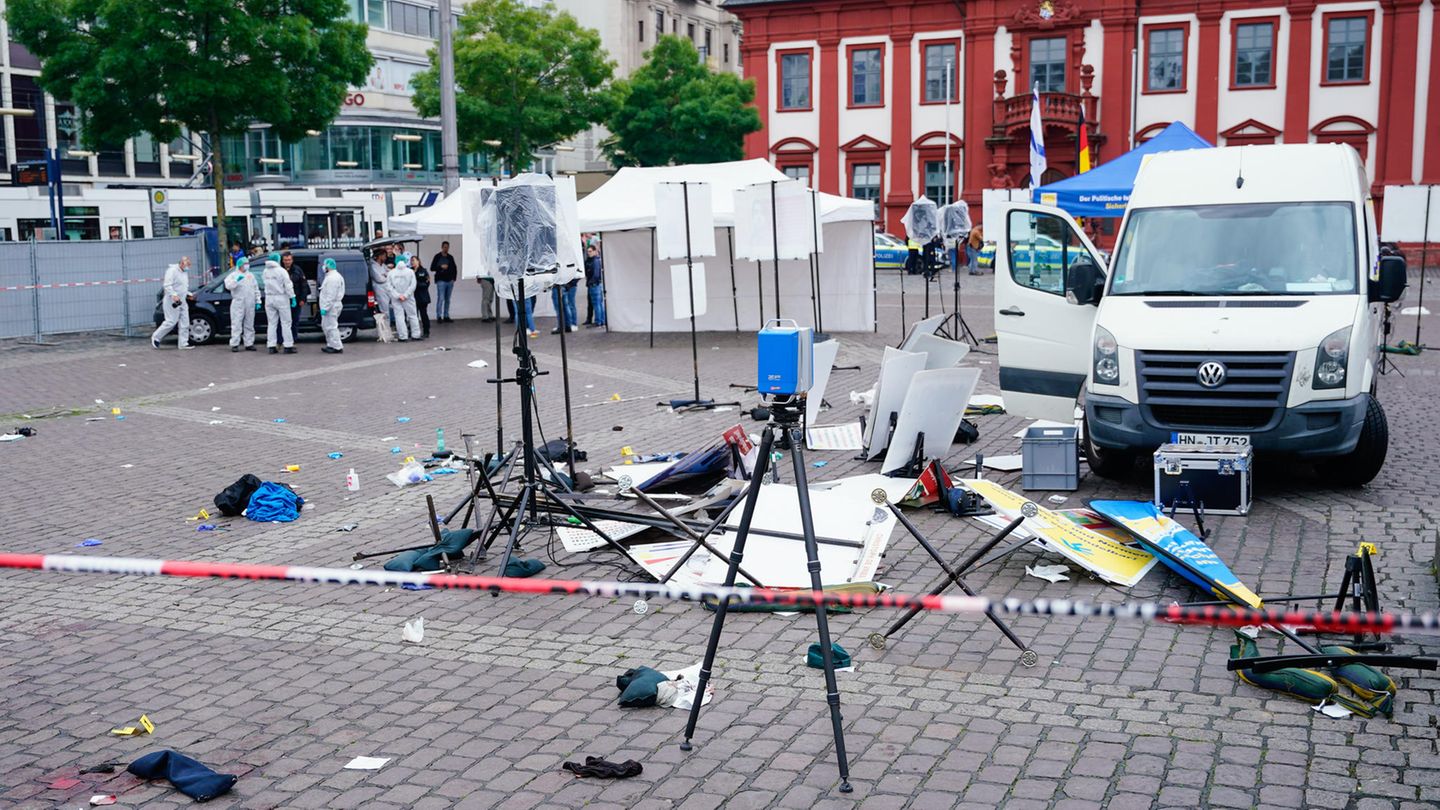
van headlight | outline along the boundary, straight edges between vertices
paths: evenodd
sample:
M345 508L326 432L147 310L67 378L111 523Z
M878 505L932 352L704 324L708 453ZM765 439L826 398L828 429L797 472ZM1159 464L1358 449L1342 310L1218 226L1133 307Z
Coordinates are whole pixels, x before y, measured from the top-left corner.
M1351 331L1352 327L1348 326L1331 333L1323 340L1317 350L1313 383L1313 389L1319 390L1343 388L1346 383L1346 374Z
M1093 378L1096 383L1115 386L1120 384L1120 373L1118 349L1118 344L1112 333L1103 327L1097 326L1095 330L1093 349Z

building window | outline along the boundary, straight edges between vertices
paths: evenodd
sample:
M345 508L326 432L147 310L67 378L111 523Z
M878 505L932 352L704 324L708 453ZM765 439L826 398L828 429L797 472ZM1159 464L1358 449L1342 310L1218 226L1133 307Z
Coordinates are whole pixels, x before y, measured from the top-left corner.
M924 80L923 103L942 103L946 101L958 101L958 79L956 73L956 46L953 42L924 45Z
M1183 91L1185 87L1185 30L1181 28L1153 28L1146 31L1146 92L1166 92Z
M727 42L722 44L723 62L728 65L730 61L730 44Z
M637 41L643 43L645 39L644 34L644 21L642 20L637 21L638 32L638 36Z
M1367 61L1367 44L1370 19L1362 16L1350 17L1336 17L1328 18L1326 25L1326 82L1331 83L1362 83L1368 80Z
M695 41L696 28L694 23L687 23L687 37L693 44Z
M712 29L706 28L703 33L703 56L708 59L712 52Z
M664 28L665 16L663 11L657 11L655 14L655 34L657 39L664 34Z
M134 167L136 176L161 176L160 145L150 133L142 133L132 138L132 145L134 156Z
M386 0L365 0L365 16L364 21L373 27L384 28L386 24Z
M851 167L851 197L876 202L880 199L881 187L881 165L877 164L856 164Z
M780 110L807 110L811 108L811 54L807 52L799 53L782 54L780 58L780 75L781 87Z
M926 160L924 164L924 180L925 196L939 205L946 205L953 201L952 197L954 189L953 160L948 163L949 171L947 171L947 160Z
M881 92L882 84L882 49L866 47L850 50L851 84L850 106L879 106L883 104Z
M782 168L782 172L791 179L808 185L810 174L810 167L807 165L791 165Z
M1273 65L1275 24L1271 22L1237 24L1234 32L1235 58L1233 83L1234 87L1271 87L1275 86Z
M1065 92L1065 62L1067 46L1067 40L1061 37L1055 38L1031 39L1030 44L1030 69L1031 87L1038 87L1039 92Z
M434 39L436 35L437 23L435 10L408 3L391 1L389 5L390 22L389 29L397 33Z

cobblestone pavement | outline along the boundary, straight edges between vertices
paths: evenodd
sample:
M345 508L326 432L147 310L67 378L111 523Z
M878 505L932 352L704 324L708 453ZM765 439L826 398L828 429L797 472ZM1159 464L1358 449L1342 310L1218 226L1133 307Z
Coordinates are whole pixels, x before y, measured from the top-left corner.
M0 571L0 806L80 807L92 793L119 793L122 806L172 807L190 804L164 783L144 784L125 773L82 775L74 788L49 787L85 767L171 747L241 779L222 807L915 807L1434 807L1440 800L1435 675L1404 673L1394 719L1332 719L1239 682L1225 670L1229 630L1027 617L1014 624L1041 659L1029 669L992 626L968 616L923 615L879 652L864 643L896 617L878 609L834 617L830 626L858 663L840 682L855 793L839 794L821 676L802 662L814 632L811 618L744 614L731 618L718 660L716 700L705 710L693 753L678 751L685 715L665 708L619 710L613 677L630 666L684 667L700 659L711 615L693 606L655 603L647 616L618 601L252 582L121 578ZM0 428L31 424L40 435L0 447L0 551L65 553L92 537L103 555L345 566L354 552L424 543L424 495L446 510L463 494L463 475L400 491L384 480L402 454L427 451L441 426L453 447L464 430L493 448L495 397L473 359L494 359L494 335L478 323L437 326L432 341L404 346L357 342L335 359L307 338L298 356L154 351L141 339L89 338L0 349ZM1254 514L1214 520L1213 546L1258 593L1333 590L1358 540L1378 542L1383 600L1394 609L1435 610L1437 357L1398 358L1403 373L1380 383L1393 434L1390 462L1376 484L1359 491L1330 490L1306 468L1262 459ZM576 434L592 468L615 460L622 445L647 453L692 447L747 417L737 411L674 416L654 404L690 388L688 335L622 335L582 329L570 344ZM243 472L292 482L314 505L289 526L219 520L225 531L199 534L189 518ZM882 332L843 336L839 365L830 387L834 422L859 414L845 394L872 383L883 344L901 335L895 278L881 281ZM1041 556L1026 550L970 579L985 594L1122 600L1128 595L1082 577L1052 585L1023 574ZM752 373L752 335L702 334L699 345L705 392L723 399ZM897 531L878 578L908 593L926 589L938 573L913 543ZM974 547L985 535L975 522L912 511L948 557ZM525 548L557 577L614 578L613 555L548 557L538 537ZM589 755L642 761L643 776L614 783L571 778L559 765ZM979 417L983 453L1016 452L1017 416ZM1127 596L1163 600L1195 598L1180 580L1157 568ZM1147 484L1141 474L1121 484L1087 477L1068 505L1096 496L1144 497ZM541 379L543 432L552 439L563 431L559 373ZM966 285L965 313L981 336L991 331L988 277ZM840 453L810 453L820 481L872 470ZM157 724L154 736L123 740L107 733L145 713ZM559 341L547 333L537 343L543 368L559 372ZM379 772L342 770L354 755L390 757ZM423 615L424 644L401 643L400 625ZM506 440L519 434L514 389L505 392ZM976 354L986 392L996 391L994 355ZM914 319L924 302L911 281L905 314ZM351 466L363 480L357 494L343 488ZM1417 637L1398 649L1438 651Z

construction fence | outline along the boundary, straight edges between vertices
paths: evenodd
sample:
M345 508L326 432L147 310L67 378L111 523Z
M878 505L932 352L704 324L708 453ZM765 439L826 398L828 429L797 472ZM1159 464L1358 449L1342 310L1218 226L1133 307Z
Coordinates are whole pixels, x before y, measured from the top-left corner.
M209 275L203 238L199 235L157 239L92 241L37 241L0 244L0 339L29 337L39 342L47 335L101 331L122 331L128 335L153 329L153 315L166 268L184 256L192 257L190 289L195 290Z

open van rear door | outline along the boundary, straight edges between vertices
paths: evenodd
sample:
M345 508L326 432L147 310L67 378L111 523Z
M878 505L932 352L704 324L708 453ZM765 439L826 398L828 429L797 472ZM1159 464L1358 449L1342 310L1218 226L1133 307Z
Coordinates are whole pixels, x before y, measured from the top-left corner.
M1067 271L1079 261L1088 260L1103 271L1105 267L1098 252L1069 215L1060 209L1032 204L1012 203L1003 205L995 252L995 321L999 347L1000 381L1007 412L1027 417L1068 423L1073 420L1076 399L1089 373L1092 357L1092 329L1097 309L1094 304L1078 305L1066 301Z

